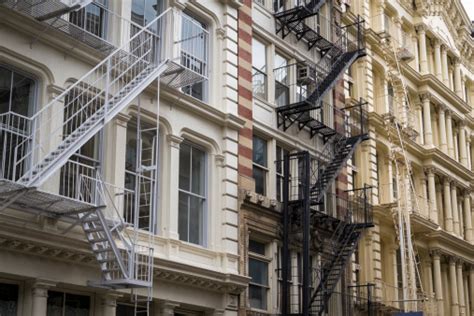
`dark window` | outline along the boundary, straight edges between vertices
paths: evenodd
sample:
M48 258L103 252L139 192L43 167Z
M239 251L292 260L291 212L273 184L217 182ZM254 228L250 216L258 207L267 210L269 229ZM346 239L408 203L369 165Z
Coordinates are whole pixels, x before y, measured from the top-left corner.
M183 14L182 18L181 33L182 40L181 45L181 64L189 68L200 75L206 76L207 72L208 58L209 58L208 47L207 25L195 18L187 14ZM182 91L186 94L203 101L207 100L208 79L189 86L183 87Z
M274 76L275 74L275 104L278 106L283 106L289 104L289 97L288 74L288 61L283 57L276 53L274 61L275 65Z
M283 192L284 170L284 159L289 153L289 151L277 145L276 150L276 178L277 176L276 183L277 186L276 191L276 195L277 200L281 202L283 199Z
M204 231L205 212L206 200L206 153L202 150L189 143L185 142L180 145L179 180L179 217L178 228L180 240L203 245L205 232Z
M126 144L125 175L125 190L124 194L125 212L125 222L133 224L138 224L138 228L146 230L153 230L156 223L150 223L152 213L154 212L154 206L156 202L154 198L156 169L158 160L157 157L157 127L141 122L141 127L138 133L140 133L140 140L138 140L137 127L137 122L132 122L127 125ZM140 198L138 207L139 211L137 215L135 212L135 195L138 191ZM137 161L139 155L140 161Z
M164 1L158 0L133 0L132 3L131 16L131 20L139 25L144 26L148 24L155 18L163 11L163 5Z
M88 296L65 293L61 292L49 291L48 293L47 306L47 316L89 316L90 312L90 297Z
M107 7L107 0L100 0L96 1L77 11L72 12L69 17L69 21L77 26L82 29L99 37L104 38L106 37L106 31Z
M249 242L249 259L248 263L249 275L251 279L249 286L249 301L251 307L264 310L267 309L268 281L268 261L264 257L266 244L251 240Z
M263 139L259 137L254 135L253 138L253 177L255 181L255 192L259 194L266 195L266 179L268 170L267 169L267 142Z
M8 284L0 283L0 315L4 315L7 316L12 315L17 315L18 297L19 288L18 285L12 284Z

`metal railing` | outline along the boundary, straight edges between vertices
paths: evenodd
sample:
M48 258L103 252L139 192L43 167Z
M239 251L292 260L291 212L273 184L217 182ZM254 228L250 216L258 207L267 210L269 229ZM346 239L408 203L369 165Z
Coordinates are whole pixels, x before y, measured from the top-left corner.
M81 184L80 186L81 177L88 177L95 178L99 164L98 160L85 156L76 153L72 156L60 170L60 178L59 195L74 199L79 200L80 192ZM90 203L94 202L91 199Z
M95 178L84 176L80 176L80 200L98 206L105 206L104 211L99 213L104 215L104 221L107 225L106 230L107 228L116 240L109 240L108 242L115 242L120 250L121 258L125 268L125 272L119 270L110 272L112 279L123 279L123 277L135 282L138 281L144 284L151 284L152 280L153 266L153 246L140 244L136 230L138 223L134 222L130 223L125 222L124 217L124 212L130 191L105 183L101 178L100 173L97 173ZM135 232L132 236L127 229L133 229Z
M4 159L6 165L9 157L12 162L7 175L12 179L20 179L25 183L41 184L47 177L43 170L54 163L64 164L70 154L84 144L101 125L115 115L121 108L116 105L125 98L130 98L134 93L138 93L135 88L150 74L169 59L174 60L179 64L183 62L192 69L185 67L189 71L199 75L207 75L207 64L199 60L207 58L207 49L202 48L207 45L208 33L201 26L192 21L184 23L192 30L177 34L172 32L175 21L188 18L179 14L174 9L169 9L134 35L123 45L53 100L29 118L22 118L19 134L30 135L11 144L9 150L17 153ZM11 123L12 113L2 115L2 119L8 123L10 129L17 128ZM193 49L198 52L196 58L191 59ZM166 46L168 36L173 45Z

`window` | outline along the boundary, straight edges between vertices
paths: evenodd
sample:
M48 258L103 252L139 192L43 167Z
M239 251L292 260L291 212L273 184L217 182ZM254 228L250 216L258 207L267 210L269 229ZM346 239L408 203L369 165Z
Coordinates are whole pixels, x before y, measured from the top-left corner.
M47 316L89 316L90 312L90 297L88 296L65 293L61 292L49 291L48 293L47 306Z
M249 256L248 269L251 280L249 284L249 297L250 307L265 310L267 309L268 281L268 260L265 256L265 251L266 245L262 243L253 240L249 240Z
M187 142L183 142L180 146L179 179L179 217L178 228L180 240L186 241L192 243L203 245L204 241L204 230L206 202L206 153L202 150Z
M125 193L124 191L125 222L133 224L144 230L154 231L156 223L152 223L153 213L156 208L155 192L156 190L156 176L158 159L157 158L157 127L141 122L140 125L140 140L137 139L137 123L130 122L127 127L126 142L125 177ZM135 204L135 194L139 194L138 207ZM139 211L138 214L134 214L137 207ZM137 186L137 181L141 182Z
M275 13L277 13L285 10L285 1L287 0L273 0L273 9Z
M255 181L255 192L259 194L266 195L266 179L268 170L267 167L267 142L263 139L259 137L254 135L253 138L253 177Z
M21 176L21 172L25 171L23 165L19 165L14 169L14 161L21 158L23 153L27 152L27 147L19 152L15 152L15 148L21 144L25 144L28 137L31 132L31 125L28 119L34 112L35 94L36 86L35 81L31 78L5 67L0 66L0 110L3 135L0 141L0 155L2 163L3 172L2 177L7 179L16 180Z
M254 2L262 6L265 6L265 0L254 0Z
M282 202L283 198L283 190L284 168L284 159L289 153L289 151L277 145L276 150L276 177L277 177L276 181L277 189L276 187L276 192L277 196L276 197L278 201Z
M208 48L207 25L187 14L183 14L182 19L181 64L187 67L201 75L207 75L207 68L209 55ZM202 101L207 101L207 91L208 81L204 80L189 86L187 86L182 89L184 93Z
M141 313L146 315L147 310L146 306L142 306L138 305L136 308L136 314L135 311L135 306L130 304L118 303L116 309L116 316L133 316L138 315Z
M266 99L267 96L266 92L267 88L266 61L266 48L264 44L254 38L253 37L252 44L252 64L253 70L252 74L253 94L254 96L259 98Z
M77 26L82 29L99 37L104 38L106 37L106 30L107 8L107 0L99 0L89 4L83 8L77 11L70 13L69 17L69 21Z
M288 75L288 63L286 59L279 54L275 54L275 60L274 58L275 65L275 69L274 73L275 77L275 105L279 106L289 105L289 98Z
M131 20L139 25L144 26L151 22L155 18L163 11L163 7L164 1L158 0L132 0Z
M19 289L18 285L12 284L8 284L0 283L0 315L17 315L18 299L18 295Z
M388 83L387 87L388 99L389 113L394 113L394 92L393 87L391 83Z

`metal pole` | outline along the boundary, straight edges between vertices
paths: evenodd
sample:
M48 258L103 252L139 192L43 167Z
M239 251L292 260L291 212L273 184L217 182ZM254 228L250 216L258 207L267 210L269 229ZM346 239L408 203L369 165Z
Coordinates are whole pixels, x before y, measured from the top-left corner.
M283 316L288 315L289 309L289 286L288 282L289 272L289 262L290 258L289 251L289 216L288 212L289 192L289 174L290 162L289 164L290 155L288 154L284 156L283 166L284 170L283 171L284 175L283 180L283 236L282 265L282 295L281 299L282 303L281 312Z
M302 302L303 306L302 311L303 316L309 315L310 301L310 276L311 272L310 257L309 245L310 233L310 157L309 152L306 151L304 154L304 166L305 170L304 179L305 186L304 187L303 204L304 208L303 212L303 285L303 293Z

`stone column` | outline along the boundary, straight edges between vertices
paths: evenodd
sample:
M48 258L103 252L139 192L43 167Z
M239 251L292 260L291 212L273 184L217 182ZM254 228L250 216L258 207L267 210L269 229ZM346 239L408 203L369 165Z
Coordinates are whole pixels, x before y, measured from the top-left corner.
M461 125L459 129L459 143L460 149L459 147L460 157L460 162L466 167L468 167L467 152L466 132L466 127L463 125Z
M115 316L116 314L116 309L117 303L116 303L118 295L104 295L102 298L102 314L100 315L107 316Z
M451 257L449 261L449 276L451 288L450 287L451 293L451 316L458 316L459 314L459 308L458 291L457 280L456 265L456 261L455 259Z
M463 92L462 88L460 63L460 59L458 58L455 59L454 70L454 89L456 94L461 98L463 97Z
M447 47L444 45L442 45L441 48L441 54L442 76L442 80L444 84L448 87L449 87L449 79L448 74L449 76L448 66Z
M174 316L176 307L179 307L179 304L171 302L156 302L154 305L154 315L157 316Z
M173 239L179 239L178 227L179 201L179 177L175 174L170 174L170 181L168 189L170 191L165 193L170 197L169 202L169 212L164 212L170 217L164 220L163 235L166 237ZM174 172L178 172L179 170L180 145L184 139L181 137L174 135L168 135L168 139L170 146L170 171Z
M467 191L464 194L464 208L463 206L464 212L465 233L465 238L467 241L472 243L474 241L473 237L473 233L472 229L473 229L472 225L471 206L471 202L470 193L471 192Z
M439 117L438 115L439 120L438 125L439 123L439 130L440 146L440 150L445 153L447 154L448 152L447 142L446 127L445 107L443 106L439 106L438 111L439 109Z
M429 218L430 216L429 211L430 213L430 206L428 202L427 187L427 183L426 185L427 180L423 172L423 177L421 180L421 187L423 200L422 209L422 214L425 218Z
M474 316L474 265L472 265L470 266L469 275L469 288L471 304L470 309L471 307L470 315L473 316Z
M441 53L441 43L439 39L436 39L435 42L434 46L435 64L435 74L437 78L441 81L443 80L442 73Z
M450 157L454 159L454 147L452 123L452 118L451 113L452 112L448 111L446 113L446 126L448 153Z
M427 170L428 184L428 188L429 200L430 204L429 217L434 223L438 223L438 217L436 201L436 196L435 177L433 168L428 168Z
M443 305L443 294L442 279L441 270L440 259L440 255L439 251L433 251L432 253L433 267L434 289L437 306L438 311L439 315L443 315L444 306Z
M451 233L453 232L453 218L451 206L451 195L450 184L450 180L447 176L444 179L444 207L445 225L445 230Z
M35 281L32 285L31 290L32 288L32 307L31 316L47 316L47 307L48 289L55 284L45 281Z
M453 217L453 228L455 235L459 236L460 234L459 211L458 213L457 191L456 182L453 181L452 185L451 186L451 202Z
M420 59L420 70L421 74L427 74L428 72L428 61L427 56L426 35L426 26L425 26L421 24L416 26L416 31L417 29L419 39Z
M460 315L465 315L465 300L464 291L463 272L463 265L461 261L458 261L456 267L457 265L457 279L458 293L459 301L460 309L459 307L460 313Z
M418 127L418 139L416 139L420 142L418 143L425 144L424 137L423 117L423 114L422 107L420 104L416 104L415 107L416 118Z
M421 95L422 102L423 106L423 111L424 133L424 144L430 146L433 144L433 139L431 123L431 119L430 98L430 94L426 93Z

